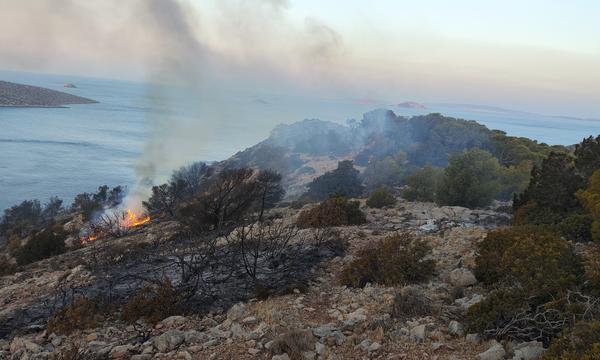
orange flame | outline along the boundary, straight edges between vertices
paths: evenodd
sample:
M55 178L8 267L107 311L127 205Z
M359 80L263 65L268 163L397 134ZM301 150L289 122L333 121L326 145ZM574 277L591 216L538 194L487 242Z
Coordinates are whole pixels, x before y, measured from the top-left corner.
M151 220L150 216L146 216L141 218L137 218L139 217L129 209L127 211L127 217L124 222L124 226L129 227L136 227L144 224L150 221Z
M80 242L84 245L90 242L96 241L95 240L99 237L94 235L94 236L81 237L80 240Z

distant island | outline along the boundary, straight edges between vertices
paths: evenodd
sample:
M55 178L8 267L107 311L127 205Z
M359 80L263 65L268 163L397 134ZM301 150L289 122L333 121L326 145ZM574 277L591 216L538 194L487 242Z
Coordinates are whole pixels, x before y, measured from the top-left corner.
M97 103L97 101L90 99L62 92L40 87L13 83L4 81L0 81L0 107L60 107L71 104L88 104Z
M406 101L408 102L404 102L397 104L398 107L403 108L419 109L423 109L427 108L422 104L417 102L411 101Z

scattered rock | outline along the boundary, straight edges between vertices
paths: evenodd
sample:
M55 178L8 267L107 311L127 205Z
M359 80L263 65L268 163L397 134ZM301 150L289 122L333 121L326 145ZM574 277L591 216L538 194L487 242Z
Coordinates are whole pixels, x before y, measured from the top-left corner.
M538 359L543 354L545 350L542 343L535 341L527 342L517 344L514 348L514 353L513 360L529 360Z
M477 355L477 359L480 360L502 360L506 354L505 350L501 344L494 340L490 343L492 345L484 352Z
M171 351L175 349L185 341L185 336L184 332L177 330L170 330L153 339L153 344L156 349L160 352L167 352Z
M464 268L457 268L450 272L449 277L450 282L453 286L462 287L466 287L474 285L477 283L477 280L473 273L469 270Z

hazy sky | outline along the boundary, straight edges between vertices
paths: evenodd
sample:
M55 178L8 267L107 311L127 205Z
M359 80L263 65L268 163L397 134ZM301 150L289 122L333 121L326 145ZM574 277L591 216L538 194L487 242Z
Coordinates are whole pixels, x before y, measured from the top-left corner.
M231 88L251 89L256 87L301 94L332 95L391 102L407 100L487 104L551 114L600 118L600 2L591 0L520 0L485 1L467 0L444 1L440 0L405 1L395 0L191 0L187 1L163 0L92 1L76 0L0 0L0 68L66 73L145 80L187 80L185 74L194 74L206 84L218 83Z

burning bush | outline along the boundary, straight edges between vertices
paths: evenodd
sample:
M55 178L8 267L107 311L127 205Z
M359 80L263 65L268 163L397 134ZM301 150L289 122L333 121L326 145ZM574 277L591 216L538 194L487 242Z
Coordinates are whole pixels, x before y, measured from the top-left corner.
M369 283L377 283L387 285L409 284L428 280L435 272L435 262L430 259L425 259L430 252L430 247L425 243L406 231L386 238L378 242L374 247L361 250L354 261L344 267L341 274L341 281L345 286L362 287Z
M181 300L181 294L176 290L168 279L164 279L159 283L155 285L151 285L140 288L127 302L123 307L122 312L122 319L129 323L135 323L138 319L143 319L148 323L153 324L158 322L169 316L176 315L179 311L179 304Z
M48 333L63 334L67 335L75 330L96 327L103 317L98 314L98 306L95 301L87 298L80 298L74 302L69 306L62 309L54 313L48 321Z
M349 225L359 225L367 222L364 214L359 208L360 205L358 201L349 201L344 197L331 197L311 209L302 211L296 220L296 225L301 228L314 228Z

